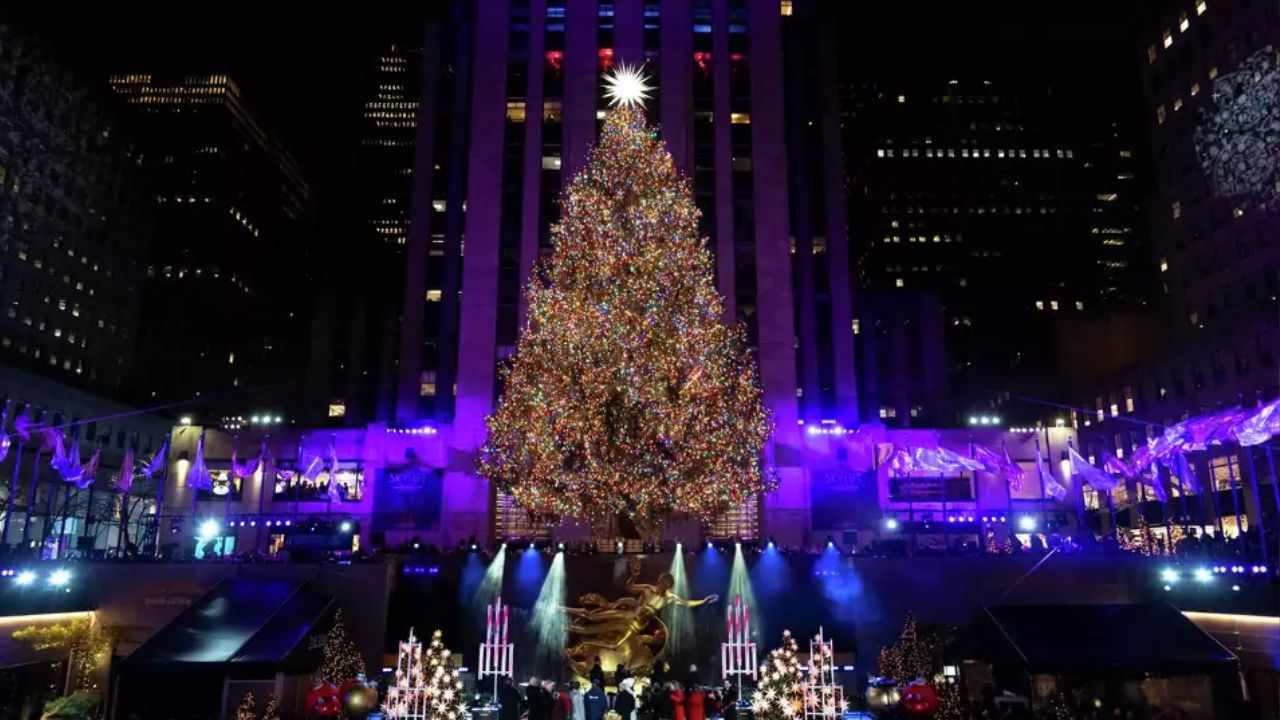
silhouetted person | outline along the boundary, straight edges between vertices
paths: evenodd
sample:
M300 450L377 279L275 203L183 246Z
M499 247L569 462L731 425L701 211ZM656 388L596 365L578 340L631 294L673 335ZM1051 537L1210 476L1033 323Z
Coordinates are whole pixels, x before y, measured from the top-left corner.
M605 684L605 677L600 658L596 656L594 663L588 673L588 679L593 683L598 683L603 688Z
M521 713L521 698L513 680L507 676L498 690L498 696L496 700L499 706L499 720L519 720Z
M584 696L584 708L586 720L601 720L608 709L608 699L605 694L603 687L603 683L593 680L590 688Z
M627 677L620 682L618 691L614 701L613 709L617 712L622 720L634 720L634 713L636 706L636 701L632 691L634 682L633 678Z

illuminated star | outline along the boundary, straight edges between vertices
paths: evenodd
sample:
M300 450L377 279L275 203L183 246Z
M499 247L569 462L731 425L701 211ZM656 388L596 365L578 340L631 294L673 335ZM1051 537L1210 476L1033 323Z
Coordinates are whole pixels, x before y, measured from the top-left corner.
M625 63L619 63L612 71L605 76L605 96L612 106L621 108L634 107L642 107L653 87L647 84L648 76L644 74L640 67L629 66Z

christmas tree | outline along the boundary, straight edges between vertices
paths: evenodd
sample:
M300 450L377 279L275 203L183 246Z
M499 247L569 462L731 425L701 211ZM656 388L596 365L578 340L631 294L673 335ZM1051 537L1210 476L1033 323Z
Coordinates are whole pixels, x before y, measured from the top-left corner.
M400 643L397 667L393 683L388 689L383 709L388 720L463 720L467 715L462 693L463 685L457 669L453 666L452 655L443 644L440 630L434 631L429 647L424 651L411 630L408 641Z
M772 650L766 662L760 666L759 682L752 698L752 707L755 718L759 720L790 720L800 715L806 699L805 681L801 674L797 646L789 630L783 632L783 647Z
M915 680L927 680L932 677L935 665L934 654L938 647L937 641L931 637L920 637L916 619L912 613L907 613L904 626L896 643L884 647L879 654L877 672L879 676L894 679L901 687Z
M688 182L677 173L672 158L648 124L639 104L647 88L638 72L623 68L609 78L609 93L617 106L605 116L599 142L563 196L561 221L551 229L555 253L536 270L526 290L528 316L514 357L504 376L504 392L496 413L488 418L488 433L478 471L532 513L599 520L624 515L643 524L656 522L675 511L710 517L772 487L761 452L773 429L742 329L722 324L723 306L713 284L712 261L698 232L698 214Z
M327 636L323 650L323 662L316 675L317 680L339 686L346 681L366 672L363 659L350 636L343 621L342 611L338 609L334 619L334 623Z

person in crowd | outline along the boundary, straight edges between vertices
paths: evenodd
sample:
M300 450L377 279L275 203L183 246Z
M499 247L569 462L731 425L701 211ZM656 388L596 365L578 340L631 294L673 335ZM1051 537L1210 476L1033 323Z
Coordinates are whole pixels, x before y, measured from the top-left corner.
M569 720L572 713L572 701L566 688L557 688L555 684L551 681L546 681L544 685L548 695L551 699L551 705L550 720Z
M603 681L598 681L593 679L590 687L584 697L584 707L586 720L601 720L608 709L609 702L603 688Z
M686 689L691 689L699 684L698 668L696 664L690 664L685 680L684 687Z
M597 656L595 659L593 664L588 673L588 679L593 683L598 682L602 689L605 684L605 674L601 663L601 659Z
M660 688L666 684L670 675L670 664L665 661L655 663L651 678L652 686Z
M505 677L498 690L498 696L496 700L499 706L499 720L519 720L521 715L521 697L513 679L509 677Z
M585 720L585 709L583 695L580 683L576 679L569 683L569 697L571 705L571 711L570 716L571 720Z
M631 674L626 665L619 663L615 669L615 682L619 685L625 680L631 678Z
M699 685L690 685L686 694L686 720L706 720L706 694Z
M613 708L618 714L622 720L635 720L636 700L633 693L634 683L634 678L627 677L620 681L617 694L614 700Z
M672 682L670 685L669 699L672 713L672 720L686 720L685 695L679 682Z
M547 694L542 684L536 676L532 676L526 687L526 704L529 720L550 720L550 698Z

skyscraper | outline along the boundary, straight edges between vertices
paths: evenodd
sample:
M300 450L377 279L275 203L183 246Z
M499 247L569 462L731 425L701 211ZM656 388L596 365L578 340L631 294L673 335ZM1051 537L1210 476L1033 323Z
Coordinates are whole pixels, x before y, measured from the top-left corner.
M1154 248L1149 260L1160 276L1156 322L1163 331L1144 355L1103 378L1079 398L1084 410L1074 417L1087 453L1126 454L1166 426L1203 412L1275 398L1280 389L1276 366L1280 345L1276 300L1280 295L1280 180L1274 160L1274 119L1280 44L1280 7L1265 0L1220 1L1159 2L1144 24L1136 60L1141 65L1154 183L1148 218ZM1235 535L1236 491L1254 476L1266 483L1267 473L1255 474L1252 449L1231 447L1190 456L1193 465L1207 464L1215 492L1205 492L1191 508L1193 521ZM1255 529L1265 513L1274 529L1276 493L1264 485L1261 493L1247 492L1240 510Z
M109 85L135 113L138 123L149 131L154 147L147 164L158 177L154 196L157 240L149 257L139 361L149 397L168 400L221 393L291 377L290 368L301 367L301 335L305 335L304 309L310 306L310 292L301 233L308 206L308 188L294 160L249 107L235 81L222 74L166 78L143 73L112 75Z
M140 135L109 96L60 67L27 37L10 27L0 26L0 152L0 283L4 311L0 314L0 356L3 362L111 396L121 396L135 357L143 265L152 234L151 174L145 162L148 156Z
M659 88L648 108L680 170L692 180L729 320L743 322L757 354L764 391L778 428L769 454L783 485L766 503L765 518L800 513L807 500L797 453L800 423L825 419L856 422L857 413L849 268L833 72L799 57L828 47L808 4L759 0L568 2L561 0L501 0L454 8L446 35L452 39L435 75L425 73L420 107L450 107L431 122L419 122L406 254L406 283L395 414L401 424L432 416L453 422L454 459L446 473L446 513L484 533L491 499L470 463L484 436L484 422L501 390L498 368L514 351L524 311L522 289L537 258L549 248L549 227L557 218L556 198L567 179L583 166L604 109L601 74L619 62L642 65ZM788 62L815 71L787 74ZM448 173L428 172L438 164Z
M942 352L929 352L898 399L877 391L864 394L863 416L880 417L889 425L950 425L969 414L994 410L1016 424L1042 419L1034 406L1004 405L1010 393L1052 396L1063 375L1054 337L1058 332L1146 299L1138 266L1146 251L1138 213L1143 199L1135 170L1134 141L1122 107L1103 112L1081 92L1044 83L1004 82L973 78L866 78L867 70L855 70L843 88L851 209L855 224L859 288L881 301L863 309L860 332L866 386L879 388L884 370L904 371L886 350L888 325L908 325L914 337L930 325L945 327L946 367L954 407L941 407L929 399L928 364L944 362ZM932 309L910 318L879 317L876 307L918 303L913 297L931 298Z

